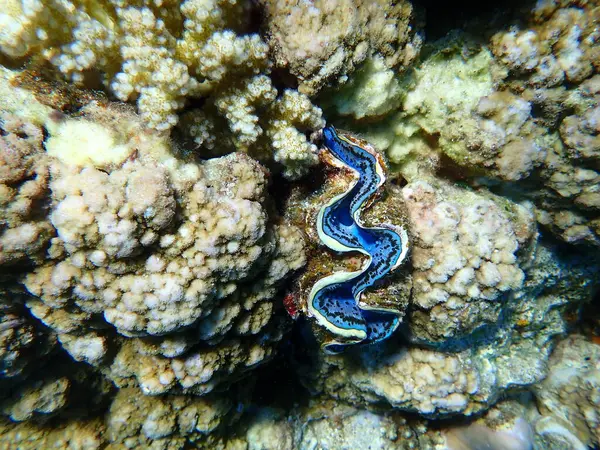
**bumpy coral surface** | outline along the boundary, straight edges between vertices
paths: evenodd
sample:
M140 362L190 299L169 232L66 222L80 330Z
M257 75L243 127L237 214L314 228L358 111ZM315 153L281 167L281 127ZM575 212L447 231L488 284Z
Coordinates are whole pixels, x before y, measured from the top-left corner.
M121 389L112 403L106 419L106 437L109 442L108 449L130 448L174 449L183 448L213 431L220 425L223 418L232 407L232 401L225 398L212 399L189 396L176 396L154 397L141 395L138 390L126 389Z
M296 406L291 411L270 407L254 407L250 413L243 415L237 427L237 433L226 433L219 442L219 448L258 450L283 450L320 448L325 450L367 448L375 450L412 450L423 448L419 446L419 433L417 429L421 423L414 421L410 422L398 413L385 413L358 408L344 403L322 398L315 398L303 406Z
M524 208L498 198L488 197L440 183L436 186L423 181L408 184L402 191L403 198L407 206L413 236L413 285L412 302L415 307L410 322L411 331L416 338L438 343L448 338L471 333L484 325L497 322L508 294L522 287L524 278L522 267L535 233L532 214Z
M596 75L580 85L578 89L568 95L566 103L573 106L573 114L564 118L560 126L560 134L562 145L559 141L553 148L547 165L542 172L546 179L546 189L542 191L538 215L540 223L546 225L556 234L568 242L585 242L595 245L599 245L600 219L598 215L600 200L598 189L600 182L600 173L597 168L600 157L600 142L598 138L600 106L600 75Z
M414 434L402 419L391 416L379 415L366 410L360 410L344 405L337 406L329 405L331 409L325 415L316 407L313 416L307 414L309 421L302 431L299 446L303 448L310 448L318 444L323 449L350 448L368 448L381 450L388 449L406 449L417 448L418 442Z
M219 152L232 151L254 152L267 160L275 160L286 168L285 174L291 178L305 174L308 167L315 164L314 149L302 133L323 127L320 110L314 107L306 97L295 91L284 92L272 106L279 93L269 77L268 47L257 34L246 34L251 16L249 1L199 0L157 2L107 0L98 2L59 0L49 2L35 1L27 5L11 0L0 16L0 51L14 60L36 54L49 61L63 74L77 84L90 86L100 80L107 91L122 101L135 101L144 122L159 130L170 130L178 121L177 112L182 109L188 97L205 98L205 108L189 114L184 128L205 152L213 151L218 140Z
M594 291L596 265L589 265L580 259L555 260L554 248L539 245L530 268L526 270L526 280L522 287L513 291L506 301L503 313L496 322L480 329L469 339L448 339L444 345L445 351L402 345L397 339L380 348L366 348L358 352L340 356L315 356L306 369L306 387L356 404L385 402L396 409L414 411L424 415L436 417L458 413L468 415L488 409L504 392L516 386L528 386L541 381L547 373L547 361L552 349L553 337L565 332L565 320L560 316L567 304L573 306L589 300ZM469 346L473 338L482 339L481 345ZM451 304L446 304L447 316L452 317ZM405 319L411 325L411 315ZM439 331L448 331L443 325Z
M365 137L387 153L405 177L415 181L421 174L444 169L456 177L471 179L473 183L486 183L504 195L529 198L535 203L537 220L566 242L598 245L598 139L598 36L596 28L598 8L589 2L565 2L539 2L526 19L503 27L484 45L463 34L454 33L426 47L424 59L415 72L402 78L394 77L381 68L353 75L347 84L372 95L365 97L352 88L327 95L322 104L332 113L343 115L348 125L357 131L364 130ZM386 113L377 124L369 123L380 118L379 110ZM386 99L378 107L377 98ZM388 113L399 106L397 114Z
M163 129L171 127L177 120L175 113L187 95L200 92L202 81L220 81L229 71L224 70L225 61L229 61L231 69L253 72L265 64L267 46L256 36L244 38L225 28L244 29L244 2L204 2L192 0L182 3L180 8L175 1L158 6L151 2L75 2L58 0L48 3L38 1L25 5L12 0L0 16L1 23L0 48L5 54L15 58L39 52L62 72L77 82L83 82L88 71L103 71L104 82L122 100L137 98L140 112L151 125ZM207 13L214 8L214 14Z
M598 11L596 3L586 1L579 3L570 0L555 2L545 0L536 4L525 26L517 25L507 31L498 33L492 37L493 50L502 63L515 73L527 74L527 84L548 87L556 86L564 80L574 83L579 83L591 75L598 67L599 49L594 45L598 37L595 29Z
M295 407L287 416L283 410L272 408L259 408L246 418L242 431L222 444L226 448L238 448L270 450L309 449L319 448L331 450L338 449L368 448L376 450L469 450L478 449L501 450L528 450L545 448L540 440L541 436L535 432L533 424L540 417L530 396L521 396L504 400L479 417L469 420L434 423L414 416L406 417L400 412L358 408L342 402L316 398L303 407Z
M533 388L543 417L537 427L546 440L556 446L560 445L577 447L591 447L600 443L600 420L597 413L600 408L600 347L581 336L575 335L560 342L551 357L548 377L541 383Z
M598 299L599 191L600 7L589 0L541 0L488 21L473 22L422 48L415 11L409 1L324 1L304 2L213 0L8 0L0 10L0 383L0 448L289 450L321 448L559 450L600 445L598 341L574 334L585 304ZM399 327L387 341L328 356L318 350L333 337L305 317L294 322L285 316L282 299L293 317L306 312L306 295L319 278L341 271L361 271L367 259L359 254L335 254L320 244L315 225L320 206L345 192L356 177L351 171L329 167L316 170L320 155L308 136L325 125L315 101L324 108L329 122L364 137L387 157L391 168L382 194L359 215L364 226L404 227L410 236L407 264L363 294L365 304L398 311ZM276 363L253 370L278 353ZM307 268L288 284L292 272Z
M26 303L34 315L56 332L63 348L75 359L99 367L119 385L140 385L147 393L161 393L174 389L194 390L199 394L213 389L219 379L237 375L269 357L282 332L273 301L280 281L304 263L303 242L295 228L275 222L266 197L267 173L257 162L240 153L202 163L178 153L164 136L144 129L132 111L92 102L80 110L80 118L46 119L50 131L43 144L47 152L41 158L50 176L41 195L47 210L42 222L51 228L48 251L39 255L45 260L26 276L25 285L33 296ZM7 242L14 246L23 242L16 238ZM32 151L41 151L38 140Z
M43 133L41 128L12 114L0 113L0 266L4 266L40 260L54 232L47 218L45 199L47 195L48 174L48 162L42 149Z
M54 427L49 427L26 422L17 425L4 421L0 422L0 444L5 448L11 450L15 449L32 450L40 448L56 448L72 450L100 450L104 444L103 434L105 427L100 419L75 419L65 423L60 423Z
M407 1L392 2L382 1L352 1L348 0L304 2L300 1L285 2L262 0L267 16L266 28L277 66L287 69L298 78L300 92L313 96L327 83L343 82L348 75L368 57L375 55L383 60L387 68L405 68L415 59L420 48L422 38L416 33L413 6Z
M558 4L551 2L541 2L537 4L525 25L517 25L507 31L495 34L491 41L491 49L507 73L503 82L507 89L522 96L536 111L535 123L547 126L551 134L542 147L547 152L542 162L543 187L538 194L539 220L567 242L584 242L599 246L600 219L598 215L599 194L596 189L600 179L597 164L600 153L598 110L600 83L598 74L599 53L597 23L600 11L594 2L577 3L566 1ZM563 82L568 83L568 88L561 86Z
M4 416L14 423L20 423L25 422L43 424L65 422L69 420L73 411L80 411L79 416L91 416L103 413L114 390L114 385L90 369L87 365L77 364L57 351L51 364L46 364L26 379L22 379L6 390L0 390L0 415ZM0 435L11 431L7 429L2 431Z
M3 31L0 37L0 49L11 57L21 57L41 50L42 56L54 63L60 71L78 81L83 81L86 71L99 69L105 72L106 82L121 100L139 96L140 109L152 125L163 128L173 125L177 118L173 114L180 106L185 96L199 90L199 81L188 72L199 72L203 78L217 81L225 75L213 68L229 57L235 65L253 70L252 65L259 66L265 59L266 46L256 37L243 39L232 32L221 32L224 28L242 26L244 4L192 1L184 2L179 9L174 1L159 7L150 2L84 2L54 1L49 4L34 2L26 7L15 0L9 4L0 17ZM221 53L215 50L220 38L220 46L229 50ZM183 33L182 39L176 39L173 33ZM215 7L215 14L206 14Z
M64 407L68 401L67 397L70 381L65 377L42 381L27 385L25 389L20 389L13 393L13 396L2 402L0 411L5 415L9 416L13 421L24 421L31 418L33 415L42 414L47 415L56 412Z
M237 418L233 405L240 391L232 388L228 397L163 396L157 397L143 395L138 389L120 389L112 400L105 415L97 419L75 420L68 413L54 418L53 422L34 421L20 422L25 418L18 413L44 413L54 412L65 404L58 404L69 395L90 396L90 392L71 393L74 383L63 377L39 386L32 385L26 393L16 392L14 397L21 396L13 402L6 402L10 409L4 405L4 412L12 413L10 418L19 423L0 421L0 443L3 448L40 448L107 449L139 448L160 449L181 449L202 444L208 435L223 428ZM90 380L80 377L79 382L85 381L90 386ZM93 411L88 408L87 412L91 417Z

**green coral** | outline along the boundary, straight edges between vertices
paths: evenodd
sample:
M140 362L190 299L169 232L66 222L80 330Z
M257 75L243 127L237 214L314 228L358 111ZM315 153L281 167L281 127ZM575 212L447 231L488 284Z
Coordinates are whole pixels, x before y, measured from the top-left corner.
M399 107L405 95L406 87L402 85L402 80L397 76L395 71L387 67L383 58L379 56L374 56L365 61L349 80L346 84L334 92L325 92L322 97L322 107L326 109L332 109L338 114L344 116L350 116L357 120L378 118L384 116Z
M395 74L374 60L368 61L340 90L323 95L321 103L332 116L343 116L342 125L360 133L380 150L385 151L389 159L408 179L415 179L424 171L429 172L437 166L440 155L438 149L453 159L464 161L470 156L464 141L456 140L455 135L472 133L476 126L470 116L482 97L493 93L493 58L489 50L474 43L464 36L453 36L432 44L425 49L422 63L413 71L404 75Z

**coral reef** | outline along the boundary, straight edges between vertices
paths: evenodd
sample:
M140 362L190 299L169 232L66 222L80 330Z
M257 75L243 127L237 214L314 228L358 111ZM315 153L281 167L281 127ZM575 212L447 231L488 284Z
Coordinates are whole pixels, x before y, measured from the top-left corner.
M573 335L559 343L549 360L549 374L543 382L533 387L542 417L536 425L536 430L543 436L548 448L565 448L570 445L574 448L588 448L600 444L600 423L597 412L600 407L600 347L581 336Z
M598 269L598 262L585 261L580 258L557 260L555 248L540 244L527 271L525 282L508 296L503 306L504 310L493 323L486 323L484 314L481 328L469 336L460 335L460 329L437 346L444 350L403 345L396 339L381 347L367 348L340 356L313 355L302 370L307 388L355 404L388 404L395 409L414 412L430 417L441 417L458 413L468 415L487 410L504 393L516 386L526 387L543 380L547 373L547 362L551 352L554 337L566 331L565 319L561 315L567 312L566 305L574 306L590 300L595 288L595 274ZM416 333L407 335L408 339L420 339ZM409 315L405 319L410 327L413 318ZM446 308L452 313L449 303Z
M178 396L153 397L142 395L135 389L120 389L111 405L105 422L107 439L110 443L107 449L130 448L171 449L184 448L218 428L222 421L232 407L232 400L223 397L214 399L204 397Z
M203 393L213 389L219 379L236 376L269 357L281 335L283 324L275 311L273 299L281 279L304 264L303 244L295 228L277 222L266 196L267 172L251 158L239 153L201 163L172 147L166 135L146 130L137 116L128 109L93 101L80 109L77 117L70 118L54 114L40 120L49 132L42 143L33 139L22 147L31 152L44 152L39 159L47 171L34 179L45 184L39 199L46 209L36 209L40 222L51 228L45 254L33 247L40 260L23 281L33 298L25 300L32 314L56 333L61 345L74 359L99 367L120 386L141 385L145 393L161 393L176 389ZM33 123L26 126L40 133Z
M135 101L144 123L159 130L170 130L178 121L177 112L184 108L187 98L203 98L207 108L188 112L184 129L205 152L211 152L217 147L219 152L232 151L250 152L285 166L285 175L293 178L305 174L308 167L316 164L313 147L302 133L323 127L320 110L312 105L305 96L295 91L284 91L280 97L269 76L268 47L257 34L247 34L251 15L249 2L217 0L206 1L196 0L160 2L107 0L96 2L82 2L59 0L49 2L35 1L27 5L12 0L0 15L0 52L13 59L34 55L53 64L58 71L73 82L85 86L94 86L101 83L106 91L123 101Z
M600 90L598 36L596 25L600 11L593 2L576 3L567 1L556 4L543 1L534 8L526 24L496 34L491 38L490 47L506 74L502 82L506 89L518 95L529 103L534 122L549 129L544 134L549 135L540 147L547 149L540 172L543 181L538 193L539 221L567 242L585 242L596 246L600 244L598 206L600 199L597 186L600 181L597 164L600 153L600 143L598 139L598 103ZM561 86L564 80L568 88Z
M244 37L226 29L244 31L245 3L217 1L205 2L190 0L181 4L171 1L159 6L151 2L122 2L116 1L92 2L57 1L48 4L38 1L26 6L12 0L0 17L3 32L0 36L0 50L11 57L16 58L37 53L54 64L61 72L76 82L84 82L88 72L97 71L102 73L103 82L120 100L137 99L140 112L150 125L162 129L170 128L177 120L175 112L182 107L185 96L210 91L211 85L240 72L256 73L267 64L266 57L267 46L256 36Z
M600 75L596 75L583 83L569 95L566 103L572 102L575 114L567 116L560 125L561 144L557 143L547 168L543 173L548 180L546 184L547 189L541 192L541 199L538 215L538 220L567 242L584 242L599 246L600 217L598 215L600 173L597 169L600 151L600 144L598 140L598 121L595 117L600 113Z
M68 422L60 423L53 427L49 427L29 422L25 422L17 425L0 420L0 444L5 448L11 450L21 449L26 450L32 450L40 448L56 448L72 450L100 450L104 443L103 435L105 428L101 419L74 419Z
M40 381L29 384L23 389L18 390L2 404L1 412L12 420L18 422L24 421L29 419L34 415L41 414L48 415L56 412L64 408L68 401L68 393L70 382L66 377Z
M0 445L4 448L49 448L72 448L76 449L97 448L119 449L126 448L181 449L193 445L201 449L211 432L216 434L236 421L238 416L234 407L236 401L244 401L244 389L231 389L229 397L217 396L198 397L190 396L168 396L156 397L143 395L138 389L120 389L112 399L103 418L96 419L79 417L75 421L67 412L50 422L46 420L21 421L26 417L15 415L21 412L30 412L34 407L39 413L57 412L73 394L74 382L63 377L41 387L32 385L25 395L10 404L11 419L20 423L9 423L0 419ZM95 381L79 374L78 383L86 383L88 390L76 394L90 398L90 387ZM84 411L91 416L93 410L88 404Z
M377 409L362 409L340 402L316 398L307 405L295 408L287 416L283 410L267 407L257 408L251 416L242 417L240 432L221 443L221 447L228 448L275 450L323 448L321 449L351 449L355 448L415 450L463 450L474 449L507 450L525 450L538 449L539 437L530 423L539 417L529 395L521 398L504 400L480 417L469 422L448 422L434 424L416 417L405 417L399 412L383 412Z
M105 419L72 420L60 422L56 425L48 426L34 422L24 422L16 425L0 421L0 444L6 449L53 448L82 449L113 449L132 448L165 449L181 449L187 446L200 444L208 433L213 432L220 424L231 408L231 402L224 399L217 400L181 396L153 397L141 395L138 390L122 389L118 393L111 405Z
M305 175L310 167L317 164L317 147L306 140L305 132L322 128L325 123L321 115L321 110L313 105L306 96L290 89L286 89L281 96L277 97L277 91L267 76L259 75L239 85L223 90L219 96L213 98L200 110L192 110L184 114L180 128L184 136L191 140L193 145L209 155L218 155L236 151L241 151L277 169L283 169L283 175L290 179L295 179Z
M56 343L55 338L35 324L29 316L24 304L26 296L22 288L7 280L3 279L0 295L0 392L28 377L30 373L36 369L53 350Z
M442 342L447 339L470 334L484 326L498 321L508 295L522 287L524 279L523 267L528 261L531 246L535 241L535 225L531 212L524 207L494 196L469 191L439 182L416 181L403 188L402 195L408 211L411 232L414 236L412 249L413 279L412 303L414 307L409 326L414 337L429 342Z
M71 417L73 412L78 410L88 416L92 416L104 411L114 392L114 385L103 377L91 370L89 366L75 363L57 350L51 364L39 365L38 370L27 378L19 380L14 380L9 389L0 389L0 416L5 416L13 422L34 422L38 424L51 424L66 420Z
M280 411L268 408L264 408L255 415L255 419L250 421L247 427L246 436L237 439L242 445L246 444L249 449L257 450L262 448L266 448L274 450L284 450L294 447L294 428L286 416Z
M48 161L43 152L42 144L43 134L41 128L14 115L0 112L0 266L20 264L41 261L47 246L54 233L52 227L47 218L46 206L44 202L47 196L48 182Z
M523 268L528 262L536 237L535 222L532 213L525 207L485 192L478 193L451 185L440 180L411 182L400 190L391 186L385 197L365 212L364 222L369 225L386 224L405 227L409 233L412 265L375 292L365 291L364 303L404 312L409 301L412 307L409 325L411 333L415 339L429 343L443 343L448 340L459 339L499 320L508 296L522 287L524 278ZM313 245L318 246L319 240L314 231L318 207L344 192L345 177L335 173L316 195L306 198L302 192L296 192L300 206L290 205L290 210L303 211L290 219L304 228ZM307 298L311 283L323 274L344 271L328 256L318 256L314 250L305 273L299 281L299 300ZM356 270L357 257L345 258L350 271ZM301 310L308 310L302 303Z
M599 50L594 44L597 38L597 31L594 27L598 12L596 4L586 1L580 4L568 0L557 3L546 1L539 2L532 10L524 25L518 24L506 31L502 31L492 36L492 48L499 60L514 74L526 74L525 83L531 86L542 87L553 87L566 80L572 83L580 83L591 75L598 67Z
M103 407L106 399L112 389L112 385L85 367L75 365L61 352L54 334L30 316L25 304L29 297L21 286L15 283L14 279L3 276L0 294L0 379L0 416L5 416L14 422L32 421L43 422L63 412L67 407L80 408L91 412Z
M298 448L311 448L317 445L324 449L349 448L394 449L418 449L418 442L415 435L403 420L396 417L377 414L366 410L361 410L343 404L337 405L324 403L307 411L302 418L305 424L301 429Z
M412 4L404 0L397 2L378 1L374 2L345 0L305 2L298 1L280 2L273 0L261 0L267 17L265 26L269 44L273 49L276 67L284 68L297 78L300 92L313 96L326 84L343 82L363 61L372 56L379 58L387 68L398 70L408 67L418 54L422 39L416 31L416 22Z
M374 120L384 117L398 108L406 94L406 86L402 86L402 79L397 76L395 71L386 67L384 59L377 55L366 60L347 81L344 85L335 90L335 94L330 96L326 90L319 99L321 107L331 110L344 117L349 116L357 120Z
M426 174L442 171L477 185L486 184L502 195L534 201L537 221L566 242L599 245L598 232L598 116L598 37L595 25L599 11L592 2L559 2L539 2L528 16L492 35L486 45L465 33L453 32L443 39L427 45L417 70L402 77L394 76L376 65L350 78L348 86L328 95L322 102L329 115L345 116L344 125L360 132L379 149L384 150L403 176L412 181ZM357 94L353 85L365 95Z
M133 0L8 0L0 14L0 448L289 450L296 448L578 450L600 445L600 418L598 328L600 217L600 88L599 5L589 0L541 0L516 9L500 4L497 12L469 10L449 18L419 2L442 38L422 45L420 13L409 1ZM345 340L348 329L365 332Z
M360 84L372 84L370 97L348 96L343 87L340 91L341 97L335 92L323 100L329 114L345 116L344 125L363 134L379 151L385 151L390 161L407 179L416 181L421 174L434 172L439 166L438 144L441 151L445 149L444 144L455 140L445 135L456 127L461 128L465 122L467 112L474 108L481 97L493 93L493 82L490 66L492 55L488 50L461 42L460 38L449 37L434 46L430 44L418 69L402 77L388 75L385 83L377 83L378 79L386 75L386 71L375 69L366 82L360 83L362 72L357 73L356 78ZM395 92L385 103L386 113L381 119L371 104L373 98L388 96L387 92ZM428 139L429 134L435 136L436 140ZM355 83L353 76L347 84Z

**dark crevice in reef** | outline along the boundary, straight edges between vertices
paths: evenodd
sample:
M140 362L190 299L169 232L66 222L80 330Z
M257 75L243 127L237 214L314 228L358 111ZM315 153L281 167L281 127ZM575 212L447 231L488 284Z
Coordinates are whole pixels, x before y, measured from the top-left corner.
M600 286L599 286L591 302L584 304L578 317L580 321L578 329L579 328L582 334L600 346Z
M255 372L257 376L251 401L252 406L263 407L280 408L289 411L294 407L299 406L306 406L310 397L310 393L306 389L300 382L298 377L297 370L293 363L287 355L297 352L291 348L297 343L301 343L301 339L298 335L300 331L296 326L289 336L289 340L283 342L277 356L268 363L261 366Z
M198 109L202 109L206 106L208 97L189 97L191 98L187 99L186 105L184 111L185 112ZM175 130L177 130L176 127Z
M287 202L290 198L293 189L299 189L301 194L300 197L305 198L312 193L321 189L325 182L326 172L321 166L316 166L311 169L309 174L298 181L290 181L286 179L280 174L271 172L269 187L268 188L269 194L274 201L276 209L279 215L283 216L288 208Z
M252 0L250 3L250 7L248 11L247 23L247 27L244 31L247 33L259 33L261 27L264 22L264 16L263 9L258 0Z
M282 93L284 89L290 88L293 89L298 89L298 78L291 74L287 68L275 67L272 69L271 76L272 82L275 88L277 88L278 92Z
M504 0L488 2L473 0L462 0L451 2L444 0L415 0L415 7L425 11L425 34L428 41L439 39L454 29L462 29L468 26L476 28L484 27L489 30L509 21L520 11L529 11L535 3L533 0L522 1L516 0Z

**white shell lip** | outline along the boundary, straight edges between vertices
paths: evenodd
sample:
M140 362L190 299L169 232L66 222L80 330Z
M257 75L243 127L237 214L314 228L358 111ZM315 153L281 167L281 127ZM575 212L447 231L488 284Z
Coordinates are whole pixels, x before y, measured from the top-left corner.
M360 178L360 172L347 165L330 151L323 149L323 160L331 166L352 172L354 180L344 192L333 197L326 204L321 207L317 216L317 233L322 243L332 250L343 253L357 251L369 257L362 266L361 270L352 272L336 272L317 281L313 286L309 294L307 315L314 318L319 324L342 339L335 339L324 344L323 348L326 353L336 354L336 352L328 352L326 347L333 345L348 345L361 342L368 337L366 331L353 328L341 328L328 321L326 317L314 307L312 303L315 296L321 289L332 284L352 280L367 270L372 261L372 257L365 249L349 247L340 243L325 233L322 225L323 217L326 209L345 197L353 189ZM402 250L396 261L388 273L398 268L405 261L409 248L409 241L407 231L401 226L396 226L385 223L375 227L365 227L361 218L361 213L367 203L373 200L386 180L385 162L371 145L362 145L351 140L344 134L337 134L339 139L353 146L357 146L373 155L375 159L375 168L378 179L375 191L369 198L365 199L353 215L353 219L360 229L390 229L398 234L401 240ZM355 294L355 302L360 309L385 313L400 315L401 311L393 308L373 307L361 300L363 292Z

